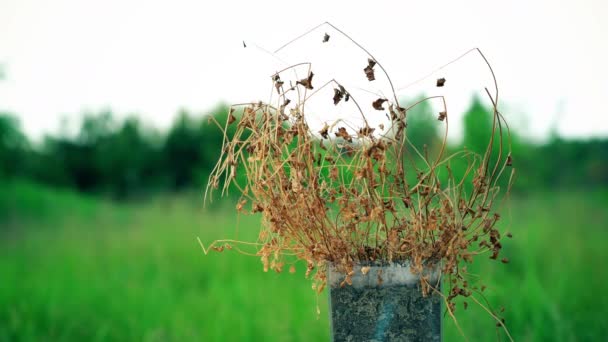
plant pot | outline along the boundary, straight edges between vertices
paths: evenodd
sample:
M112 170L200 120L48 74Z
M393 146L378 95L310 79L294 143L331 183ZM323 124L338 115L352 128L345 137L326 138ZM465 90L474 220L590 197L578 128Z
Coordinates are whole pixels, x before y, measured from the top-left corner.
M420 283L420 275L412 274L408 263L391 263L383 265L370 265L365 268L366 274L360 271L365 265L355 265L351 279L352 285L344 284L345 274L340 272L330 263L328 278L332 341L441 341L442 323L442 297L431 289L429 294L423 296ZM431 269L425 270L424 274L429 277L429 283L440 285L440 269L438 265Z

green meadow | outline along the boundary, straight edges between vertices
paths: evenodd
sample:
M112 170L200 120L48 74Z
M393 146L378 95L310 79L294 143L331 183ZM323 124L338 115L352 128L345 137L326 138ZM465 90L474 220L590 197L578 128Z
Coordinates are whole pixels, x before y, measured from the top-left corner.
M117 203L65 191L54 190L24 182L2 183L0 194L0 341L104 341L108 340L141 341L319 341L329 339L329 328L326 293L316 296L304 274L304 267L297 265L297 273L263 273L259 258L240 254L234 250L204 255L196 239L206 242L228 237L254 242L260 222L259 216L237 216L228 201L216 202L211 208L203 209L202 194L164 196L143 201ZM513 232L514 238L505 242L504 255L511 260L507 266L481 257L468 267L470 273L483 275L487 288L484 293L489 303L496 308L505 307L506 323L515 341L599 341L607 337L608 297L604 292L608 281L606 242L608 238L608 191L561 191L512 196L503 211L503 230ZM467 309L457 306L458 323L470 341L505 340L505 334L498 330L489 315L472 302ZM453 321L446 315L444 319L445 341L465 340L458 332Z

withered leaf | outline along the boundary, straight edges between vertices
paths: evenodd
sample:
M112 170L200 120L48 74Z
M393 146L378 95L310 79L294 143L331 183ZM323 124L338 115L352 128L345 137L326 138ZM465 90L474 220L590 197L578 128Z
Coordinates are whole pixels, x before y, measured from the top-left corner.
M344 94L340 89L334 88L334 92L333 101L334 105L337 105L341 100L344 96Z
M278 94L282 93L281 92L280 88L281 88L284 83L284 82L280 80L276 82L275 83L275 87L277 91Z
M368 126L367 126L359 129L358 134L363 137L371 135L375 130L375 128L372 128Z
M441 78L437 79L437 81L436 86L439 87L443 87L445 85L446 79L444 78Z
M383 103L389 100L380 98L376 100L372 103L373 108L377 110L384 110Z
M252 210L253 213L262 212L264 211L264 207L259 203L255 203Z
M312 81L312 79L314 75L314 74L311 70L308 77L304 79L302 79L296 82L296 84L299 84L303 86L307 89L313 90Z
M443 111L439 113L438 120L440 121L444 121L447 116L447 112Z
M398 113L398 117L396 114L395 118L404 119L405 119L407 115L406 110L405 108L398 106L396 106Z
M376 64L376 62L370 58L368 58L368 65L363 69L368 80L368 81L372 81L375 80L374 67Z
M387 113L387 118L392 121L396 120L398 117L397 113L394 111L394 107L393 104L389 104L390 119L388 116L388 114Z
M278 74L275 74L272 78L275 84L275 87L277 91L277 93L281 94L281 90L280 90L284 83L280 78Z
M372 60L374 59L368 58L368 65L371 69L372 68L376 65L376 61Z
M329 127L326 122L323 127L319 132L321 136L325 139L327 139L329 138L328 133Z
M230 125L236 121L236 119L234 115L233 116L232 111L229 115L228 120L228 125Z
M330 36L329 36L326 32L323 38L323 41L321 42L325 43L329 41Z
M338 130L338 132L335 132L336 137L340 137L344 139L349 142L352 142L352 138L347 132L346 128L344 127L340 127Z

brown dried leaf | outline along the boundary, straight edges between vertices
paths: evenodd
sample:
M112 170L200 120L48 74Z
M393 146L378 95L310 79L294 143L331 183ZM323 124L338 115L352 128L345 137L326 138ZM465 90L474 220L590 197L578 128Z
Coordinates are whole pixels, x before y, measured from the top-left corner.
M264 210L263 206L259 203L255 203L253 207L253 208L252 212L255 213L259 212L263 212Z
M281 92L281 87L282 87L284 83L280 78L279 74L276 74L272 76L272 79L273 81L278 94L282 93Z
M334 105L336 105L341 101L344 96L344 94L340 89L334 88L334 94L333 101Z
M389 104L389 110L390 116L389 118L387 114L387 118L392 121L394 121L398 119L398 115L397 114L394 110L393 104Z
M375 131L375 128L372 128L368 126L367 126L359 129L358 134L360 137L364 137L369 136Z
M278 94L281 94L281 87L283 86L284 82L280 80L276 82L275 83L275 87L277 91Z
M314 74L311 70L308 77L304 79L302 79L296 82L296 84L299 84L303 86L307 89L311 90L313 89L312 82L312 81Z
M327 139L329 138L328 134L329 126L326 122L323 127L319 132L321 136L325 139ZM322 146L321 146L322 148L324 147ZM322 145L322 140L321 143Z
M334 99L334 104L337 105L344 96L345 98L345 102L346 102L350 99L350 95L345 89L342 85L339 85L339 88L335 88L334 90L334 94L333 101Z
M368 67L372 68L376 65L376 61L372 60L374 59L368 58Z
M389 100L380 98L376 100L372 103L373 108L377 110L385 110L384 106L383 108L383 103Z
M352 138L347 132L346 128L344 127L340 127L338 130L338 132L335 132L336 137L340 137L344 139L349 142L352 142Z
M369 272L371 267L367 266L365 266L361 268L361 272L364 276L365 275Z
M367 66L367 67L363 69L366 76L368 80L368 81L372 81L376 79L375 78L374 69L371 67Z
M368 58L368 65L363 69L368 81L372 81L375 80L374 67L376 64L376 62L370 58Z
M232 114L232 111L229 115L228 120L228 125L230 125L236 121L236 117Z

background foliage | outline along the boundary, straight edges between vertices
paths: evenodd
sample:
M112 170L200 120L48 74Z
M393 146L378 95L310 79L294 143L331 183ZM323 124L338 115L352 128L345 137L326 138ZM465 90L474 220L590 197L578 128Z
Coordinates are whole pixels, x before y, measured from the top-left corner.
M222 147L221 132L204 117L182 110L166 133L154 129L135 117L119 120L109 111L84 115L78 133L49 135L34 143L24 135L14 114L0 112L0 341L43 340L245 340L305 341L327 339L329 332L325 294L317 298L303 277L305 265L298 265L296 275L263 273L259 259L228 252L203 256L195 237L207 241L228 236L254 241L259 223L259 216L235 217L232 200L217 201L205 211L202 206L202 189ZM488 284L487 299L495 306L505 305L507 324L516 340L537 341L600 340L608 335L603 319L608 313L605 295L608 227L608 139L568 140L554 134L544 143L532 143L512 131L514 163L518 173L510 199L505 203L503 228L512 232L515 238L505 243L504 255L512 261L507 266L484 261L471 266L470 273L483 273ZM491 117L480 100L474 99L464 118L464 140L449 147L477 150L483 147ZM440 136L435 114L429 107L420 106L409 114L408 135L413 144L434 149ZM494 325L484 312L472 305L465 311L459 306L460 323L471 341L495 340L497 333ZM461 340L450 318L445 318L446 340ZM223 122L228 110L222 104L210 112ZM321 313L317 320L317 302Z
M74 189L81 192L108 195L120 199L162 191L177 191L202 187L216 162L222 145L222 133L204 116L197 116L183 109L178 114L171 128L166 132L155 131L133 116L119 121L108 111L84 116L78 133L72 136L62 135L46 136L41 144L32 144L21 131L17 119L7 113L0 113L0 175L32 180L37 183ZM572 188L604 186L608 184L608 139L566 140L553 133L548 141L541 144L526 141L515 132L511 132L514 161L519 176L513 190L524 193L552 187ZM492 123L491 113L476 97L464 117L463 142L449 146L453 150L465 148L482 153L485 149ZM432 150L439 142L441 132L430 106L424 104L418 106L408 114L408 137L412 143L421 149L425 144ZM221 105L210 112L224 123L228 107Z

